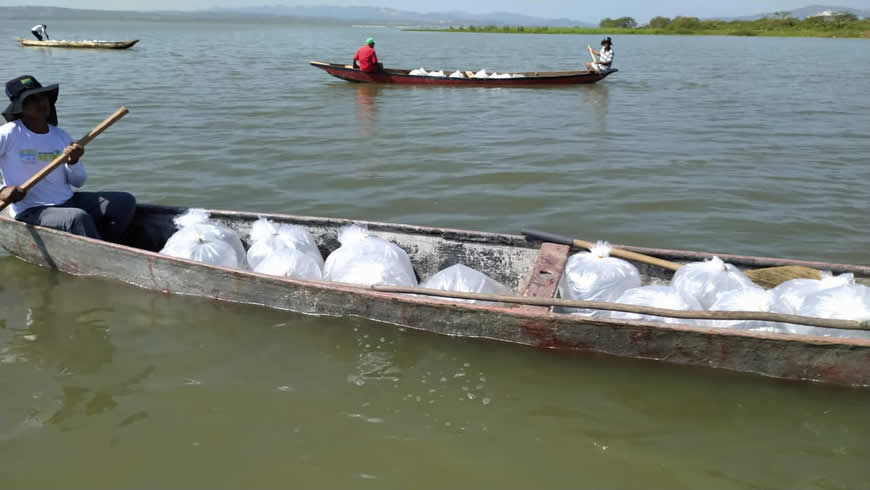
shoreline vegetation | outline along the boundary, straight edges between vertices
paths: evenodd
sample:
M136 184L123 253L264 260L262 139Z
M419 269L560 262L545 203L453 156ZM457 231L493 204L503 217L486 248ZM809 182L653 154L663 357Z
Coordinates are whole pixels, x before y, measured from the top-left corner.
M750 21L701 20L696 17L676 17L672 19L664 17L654 17L647 25L639 26L632 17L624 17L616 19L605 18L600 22L599 27L569 27L565 28L541 26L463 26L438 29L410 29L425 31L529 34L591 34L624 35L685 35L805 37L861 38L870 39L870 18L858 19L855 15L848 13L811 17L802 20L791 17L788 12L780 12L770 16Z

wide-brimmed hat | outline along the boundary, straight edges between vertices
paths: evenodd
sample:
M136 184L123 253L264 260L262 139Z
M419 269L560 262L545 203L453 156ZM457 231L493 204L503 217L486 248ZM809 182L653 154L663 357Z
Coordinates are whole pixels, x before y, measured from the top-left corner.
M10 101L10 103L2 113L8 122L19 118L20 113L23 111L23 103L26 98L32 95L43 93L48 93L52 111L50 123L57 125L56 119L55 104L57 100L59 92L59 84L54 84L43 87L34 76L25 75L14 78L6 83L5 92Z

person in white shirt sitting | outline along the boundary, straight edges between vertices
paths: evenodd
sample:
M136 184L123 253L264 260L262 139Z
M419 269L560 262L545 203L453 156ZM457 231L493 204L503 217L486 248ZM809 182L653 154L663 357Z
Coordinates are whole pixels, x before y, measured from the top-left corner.
M32 33L38 40L42 41L44 36L46 41L50 39L47 33L47 25L43 24L33 26Z
M57 126L57 115L55 105L59 91L58 84L43 87L33 76L23 75L6 83L6 94L11 102L2 114L8 122L0 127L0 171L4 185L0 190L0 200L11 204L10 208L13 219L30 224L48 227L97 239L120 243L135 214L136 202L135 197L126 192L84 192L72 190L84 186L87 176L83 163L79 161L85 149L73 141L67 132ZM24 183L63 152L70 154L67 163L57 168L27 191L21 188Z
M586 64L587 70L591 71L600 72L610 70L613 65L613 59L614 53L612 47L612 41L609 36L601 41L602 50L597 50L591 49L592 53L599 56L598 60L595 62L587 62Z

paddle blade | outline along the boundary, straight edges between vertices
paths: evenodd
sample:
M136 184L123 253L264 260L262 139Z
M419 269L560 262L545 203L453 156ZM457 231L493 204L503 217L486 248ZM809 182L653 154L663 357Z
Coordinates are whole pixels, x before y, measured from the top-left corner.
M792 266L784 266L764 268L744 271L747 276L755 283L767 289L775 287L783 282L793 279L814 279L818 280L822 277L819 271L810 267L794 265Z

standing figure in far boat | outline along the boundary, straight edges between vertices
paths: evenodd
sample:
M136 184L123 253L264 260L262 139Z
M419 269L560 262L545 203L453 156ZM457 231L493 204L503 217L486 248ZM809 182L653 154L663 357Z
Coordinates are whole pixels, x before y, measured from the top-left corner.
M32 34L40 41L42 41L44 36L46 41L50 39L47 33L47 25L43 24L35 25L32 29Z
M353 59L353 67L361 70L365 72L377 72L382 70L383 68L382 64L378 62L377 56L374 49L375 42L372 38L368 38L365 45L358 49Z
M23 75L6 83L6 93L11 103L2 113L8 122L0 127L0 171L4 185L0 190L0 200L11 204L10 208L13 219L30 224L43 226L93 238L116 242L120 242L135 214L136 200L131 194L124 192L74 192L72 188L83 186L87 178L84 166L79 160L84 153L84 148L73 141L67 132L58 127L55 105L60 90L57 84L43 87L33 76ZM51 172L41 181L25 192L20 186L65 151L69 156L67 163Z
M601 41L601 51L589 48L593 54L599 56L597 62L587 62L586 64L587 70L599 72L610 70L613 64L613 59L614 53L612 47L612 41L609 36Z

